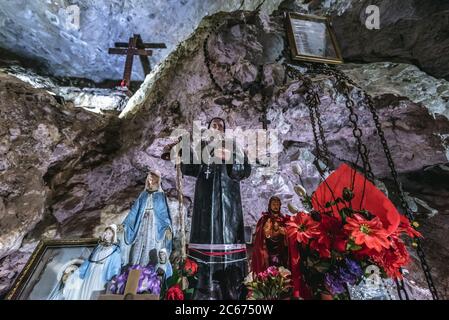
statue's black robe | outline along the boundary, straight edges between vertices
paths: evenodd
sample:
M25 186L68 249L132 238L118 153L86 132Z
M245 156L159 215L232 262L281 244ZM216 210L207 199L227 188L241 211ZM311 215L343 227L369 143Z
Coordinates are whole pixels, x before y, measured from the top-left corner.
M250 176L251 168L245 155L243 164L227 164L209 164L209 178L206 173L208 167L206 163L196 164L182 164L181 168L184 175L192 176L197 178L195 189L193 213L190 234L190 243L201 244L245 244L244 231L244 225L240 192L240 181ZM242 283L247 271L246 251L218 256L209 256L189 248L189 256L194 258L198 262L199 268L197 276L198 280L193 299L244 299L244 287ZM225 253L234 250L219 250L214 253Z

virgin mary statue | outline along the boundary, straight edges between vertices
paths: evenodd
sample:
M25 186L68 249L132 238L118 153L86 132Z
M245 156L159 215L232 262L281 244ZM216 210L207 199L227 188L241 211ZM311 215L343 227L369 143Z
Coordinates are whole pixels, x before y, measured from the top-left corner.
M145 190L141 192L139 196L135 201L129 213L122 224L123 234L123 242L120 246L123 248L122 261L124 265L129 264L136 265L147 266L151 260L149 255L154 254L155 265L156 264L158 254L161 249L166 249L167 255L170 256L172 249L172 222L165 194L161 187L161 174L156 170L151 170L146 178Z
M79 292L76 298L79 300L89 300L95 298L93 295L98 294L105 291L106 285L112 278L120 273L121 269L121 258L120 249L117 243L117 229L116 225L110 225L105 230L101 238L99 243L92 252L88 259L82 264L77 272L81 281Z

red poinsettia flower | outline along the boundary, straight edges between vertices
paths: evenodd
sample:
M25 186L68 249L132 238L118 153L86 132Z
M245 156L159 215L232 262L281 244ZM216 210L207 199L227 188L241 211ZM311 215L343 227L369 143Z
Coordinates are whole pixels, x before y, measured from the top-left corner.
M377 252L372 255L371 258L374 262L384 270L389 277L396 278L402 278L400 268L408 264L410 259L407 249L404 243L399 237L393 236L392 239L392 244L389 249L384 250L381 252Z
M311 216L303 212L299 212L294 216L290 217L290 220L286 222L286 230L288 237L296 239L299 243L308 244L310 239L318 238L320 235L320 230L319 223L313 220Z
M196 274L198 270L198 264L194 261L190 259L186 259L184 266L184 271L188 274L186 275L192 276Z
M342 252L346 251L346 245L348 241L348 236L344 233L343 226L341 220L330 216L324 215L323 214L321 224L323 238L325 235L329 240L330 247L335 250Z
M184 294L179 284L175 284L167 290L166 296L166 300L184 300Z
M397 230L396 235L398 236L402 233L403 233L407 234L410 238L421 238L422 236L422 234L415 229L410 223L410 220L405 216L401 216L401 218L399 226Z
M310 246L313 250L317 251L321 258L330 258L331 256L330 246L328 243L328 239L322 238L322 241L318 240L311 242Z
M322 215L319 224L319 228L320 232L318 238L310 243L310 247L319 253L320 257L325 258L330 258L331 254L331 247L333 238L336 232L334 222L339 222L331 217Z
M379 252L390 247L391 244L388 238L388 233L383 227L382 223L378 217L374 217L372 220L368 220L359 214L355 214L354 217L348 217L345 224L344 229L349 232L350 235L353 239L356 245L365 245L368 249L373 249Z

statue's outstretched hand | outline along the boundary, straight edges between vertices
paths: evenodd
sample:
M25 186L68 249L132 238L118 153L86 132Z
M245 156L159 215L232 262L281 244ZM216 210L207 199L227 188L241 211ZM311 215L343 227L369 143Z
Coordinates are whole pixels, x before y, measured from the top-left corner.
M166 237L168 240L172 240L173 236L171 229L167 229L166 232Z
M215 150L216 155L218 159L226 161L230 160L232 155L230 151L226 149L223 148L219 148Z

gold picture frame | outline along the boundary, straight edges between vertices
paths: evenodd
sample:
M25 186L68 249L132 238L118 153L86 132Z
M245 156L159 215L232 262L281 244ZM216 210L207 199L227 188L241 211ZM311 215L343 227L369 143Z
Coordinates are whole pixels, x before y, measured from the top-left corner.
M41 277L46 271L49 262L43 260L49 252L54 251L68 249L74 249L72 259L78 258L80 261L82 258L87 259L89 255L98 243L98 238L84 238L86 239L63 240L45 239L41 240L12 286L5 298L7 300L23 300L34 299L29 295L30 290L29 286L35 286L39 283L40 279L32 279L36 277ZM64 256L68 259L70 259L70 252ZM36 275L37 268L40 268L40 274ZM48 284L50 286L57 284ZM64 261L60 261L60 263L64 263ZM58 281L56 277L54 281Z
M287 36L293 60L334 64L339 64L343 63L343 59L341 53L336 37L331 24L330 18L310 15L299 14L291 12L286 14L286 22Z

